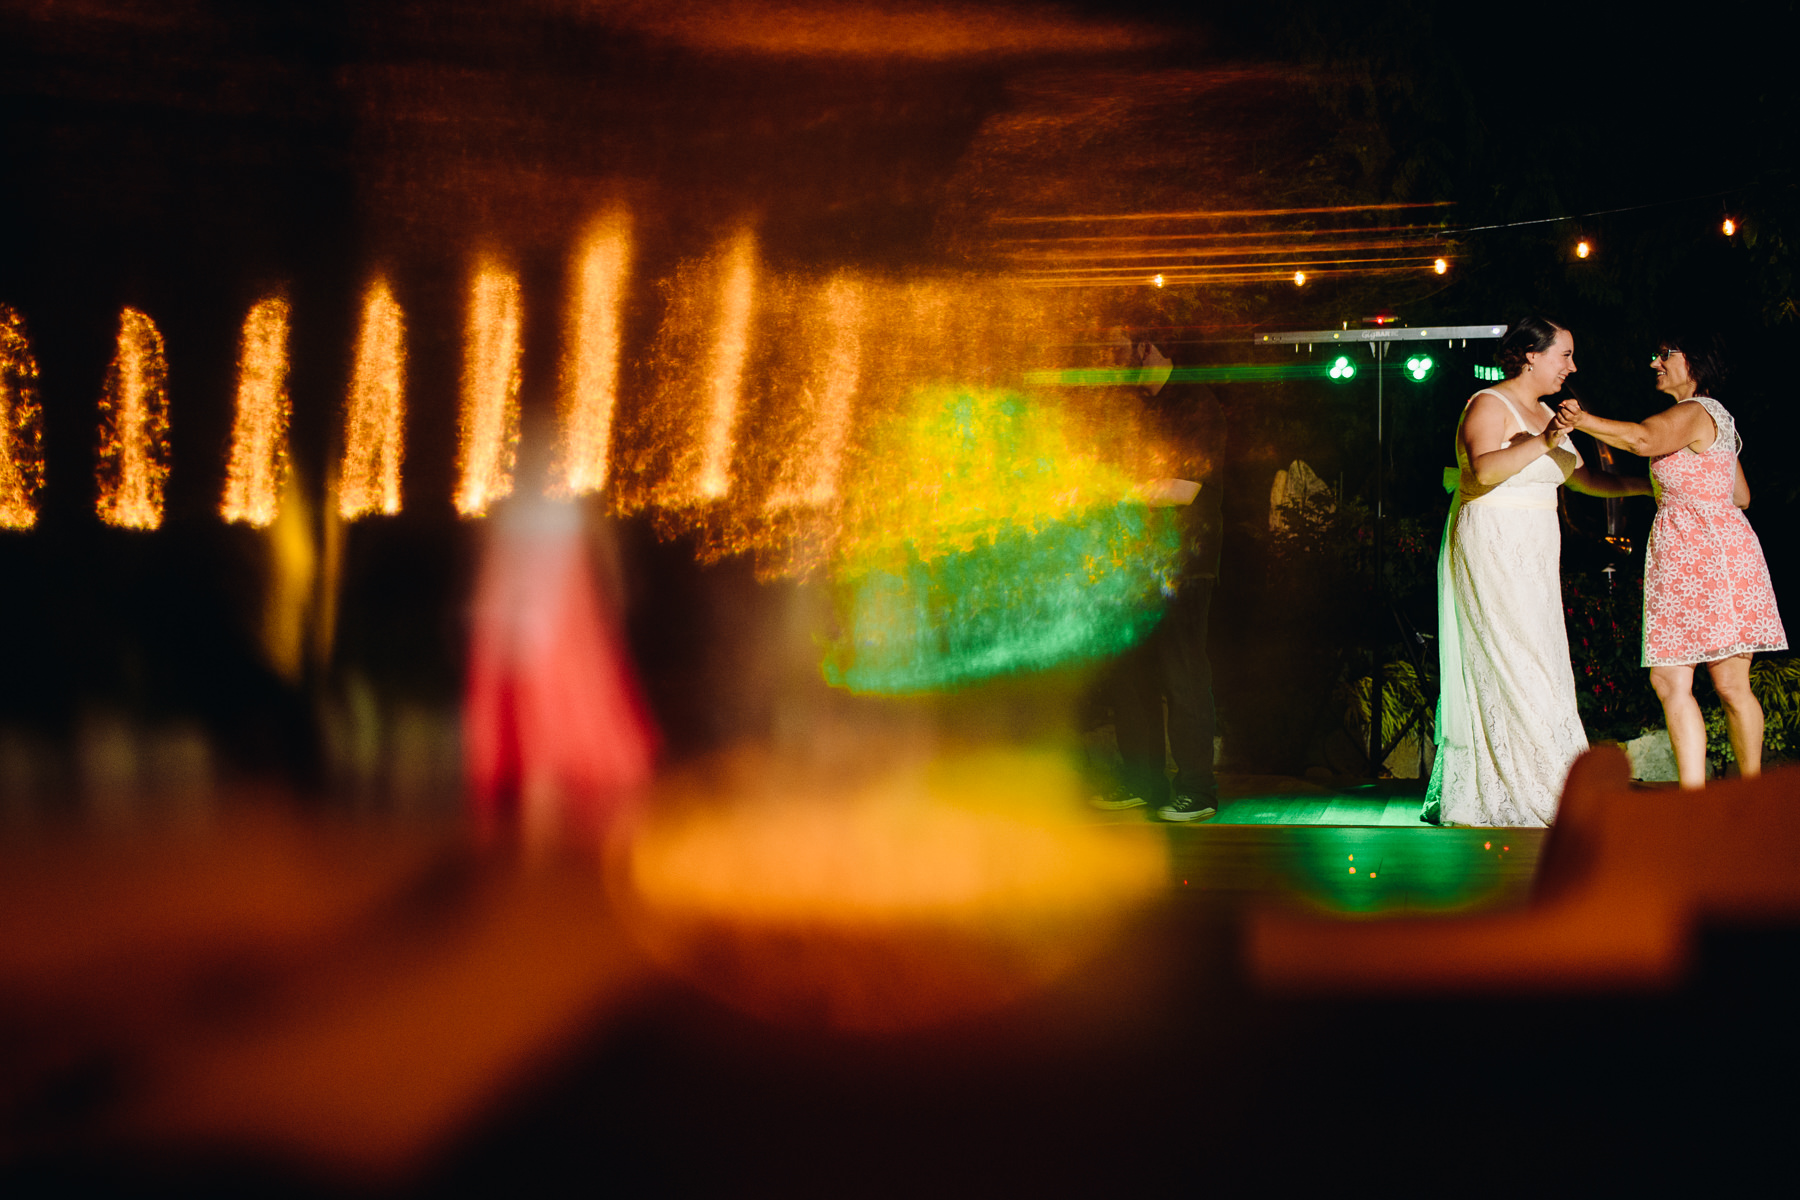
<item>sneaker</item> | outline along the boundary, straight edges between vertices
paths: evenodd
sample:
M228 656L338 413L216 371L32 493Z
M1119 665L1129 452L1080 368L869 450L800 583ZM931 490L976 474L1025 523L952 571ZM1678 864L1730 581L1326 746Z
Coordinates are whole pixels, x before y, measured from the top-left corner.
M1176 794L1170 802L1157 810L1157 816L1162 820L1172 822L1185 822L1205 820L1216 815L1216 803L1211 799L1188 795Z
M1090 796L1089 806L1101 811L1118 811L1145 806L1146 800L1121 788Z

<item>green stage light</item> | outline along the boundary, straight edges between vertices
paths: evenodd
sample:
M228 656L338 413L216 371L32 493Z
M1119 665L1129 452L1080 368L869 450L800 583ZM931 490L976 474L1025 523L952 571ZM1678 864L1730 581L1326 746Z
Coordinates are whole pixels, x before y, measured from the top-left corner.
M1409 357L1406 361L1405 366L1406 375L1409 379L1416 383L1425 381L1433 372L1435 365L1434 360L1428 355L1420 354Z
M1504 379L1504 373L1499 367L1491 366L1475 365L1473 369L1474 378L1486 382L1497 382Z
M1356 367L1347 356L1339 355L1328 369L1327 375L1334 380L1345 381L1352 379L1356 374Z

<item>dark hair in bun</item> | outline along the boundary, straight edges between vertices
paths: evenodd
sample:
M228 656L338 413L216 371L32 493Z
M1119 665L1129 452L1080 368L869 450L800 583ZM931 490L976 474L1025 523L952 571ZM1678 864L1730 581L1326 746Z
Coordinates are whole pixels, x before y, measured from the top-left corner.
M1557 334L1564 331L1565 327L1545 317L1535 315L1526 317L1511 325L1496 351L1496 362L1507 379L1518 376L1525 367L1527 354L1544 352L1551 347Z

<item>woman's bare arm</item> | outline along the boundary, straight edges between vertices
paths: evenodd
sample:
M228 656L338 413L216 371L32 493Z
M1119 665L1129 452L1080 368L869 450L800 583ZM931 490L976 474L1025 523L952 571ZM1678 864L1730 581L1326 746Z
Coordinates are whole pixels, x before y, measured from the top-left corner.
M1576 428L1606 444L1646 458L1657 457L1699 443L1696 449L1707 449L1716 435L1716 424L1703 406L1690 401L1678 403L1640 423L1609 420L1589 413L1575 401L1565 401L1559 411L1572 417Z
M1736 466L1732 499L1734 504L1741 509L1747 509L1751 500L1751 493L1740 461Z
M1592 470L1584 465L1576 469L1568 479L1568 486L1574 490L1587 495L1610 498L1653 494L1649 477L1611 475L1603 472Z

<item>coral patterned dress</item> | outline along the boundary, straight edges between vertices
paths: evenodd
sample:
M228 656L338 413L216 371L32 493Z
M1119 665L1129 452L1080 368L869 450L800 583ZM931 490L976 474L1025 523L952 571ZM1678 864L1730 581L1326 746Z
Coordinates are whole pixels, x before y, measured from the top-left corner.
M1732 416L1713 398L1695 397L1716 423L1716 438L1705 452L1684 448L1652 460L1650 469L1658 505L1646 552L1643 664L1647 667L1712 662L1743 653L1786 650L1787 643L1760 542L1743 513L1732 501L1740 443Z

